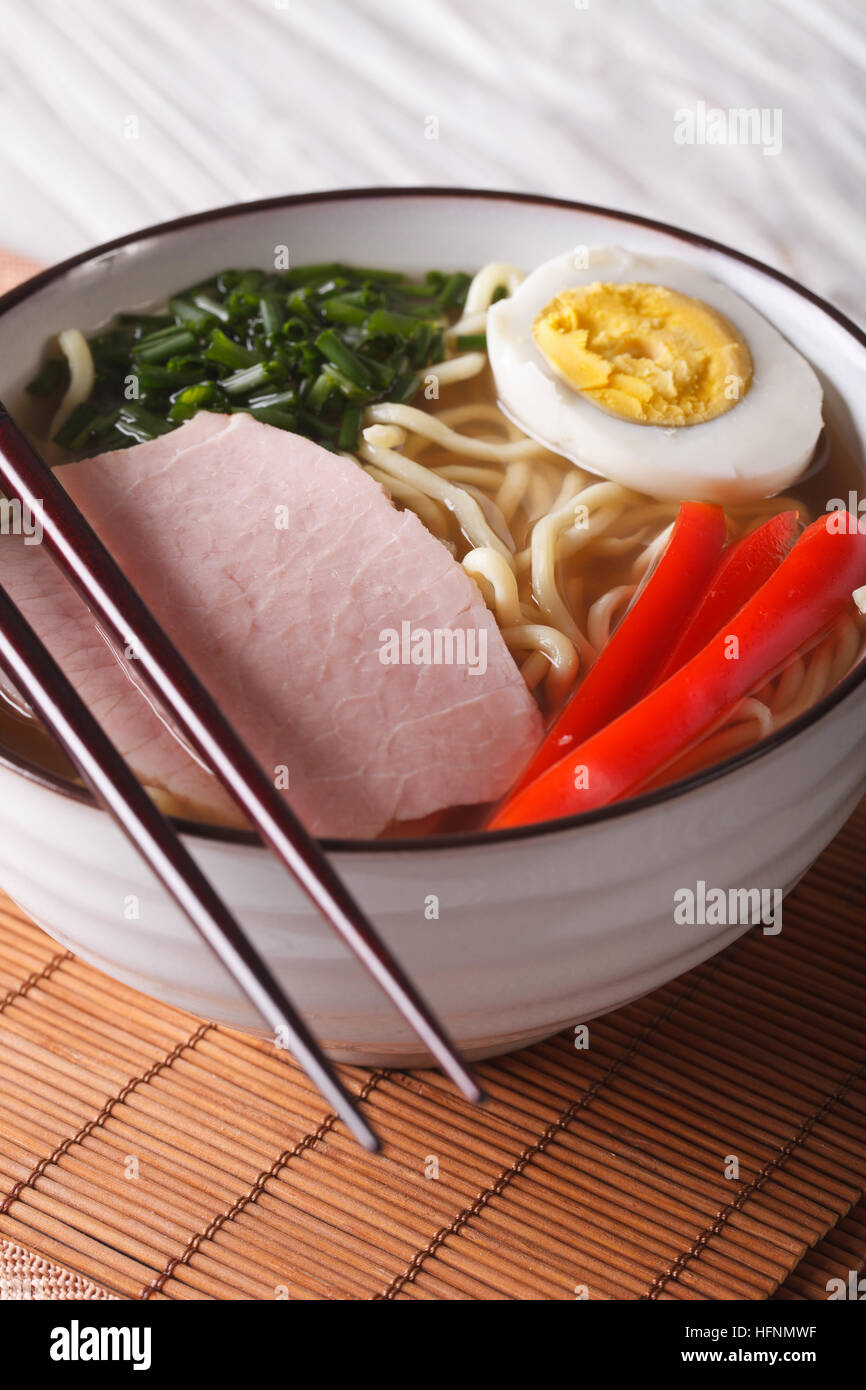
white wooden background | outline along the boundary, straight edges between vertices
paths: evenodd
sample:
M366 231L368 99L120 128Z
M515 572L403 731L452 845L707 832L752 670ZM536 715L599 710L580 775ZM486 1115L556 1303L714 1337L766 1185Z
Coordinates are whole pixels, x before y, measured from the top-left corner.
M0 244L40 259L56 260L101 240L180 213L283 192L366 184L444 183L542 191L646 213L714 236L770 261L855 314L862 315L866 248L862 215L866 169L866 6L862 0L0 0ZM673 138L675 111L702 101L713 107L781 109L783 148L775 157L754 146L677 145Z

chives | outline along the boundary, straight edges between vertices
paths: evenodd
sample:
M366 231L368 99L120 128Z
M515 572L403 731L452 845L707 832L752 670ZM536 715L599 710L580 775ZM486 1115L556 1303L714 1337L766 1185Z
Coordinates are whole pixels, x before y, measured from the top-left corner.
M408 283L400 286L400 294L405 297L423 299L429 299L434 298L437 292L435 288L430 284L417 285Z
M407 403L414 395L421 385L422 379L419 373L406 373L396 380L389 392L389 400L398 403Z
M337 262L323 265L310 265L289 270L286 275L286 282L292 287L324 282L340 271L341 267Z
M224 322L228 322L230 318L230 314L227 308L220 304L210 296L205 294L198 294L193 297L193 302L200 310L204 310L207 314L217 318Z
M261 298L259 302L259 312L266 335L270 338L276 337L282 327L285 319L284 304L277 296L269 295Z
M54 437L56 442L71 450L77 450L83 447L89 438L92 423L97 419L97 409L89 402L83 402L75 407L64 424L57 432Z
M305 289L299 289L289 296L288 303L288 309L301 322L309 325L317 322L316 316L309 302L309 292Z
M173 426L169 421L158 416L141 406L129 404L119 410L116 421L116 428L123 434L127 435L135 442L144 442L171 431Z
M48 397L56 394L67 387L69 379L68 361L64 358L49 358L37 374L28 384L26 388L29 394L39 397Z
M196 346L196 338L193 333L183 329L176 328L160 334L155 334L139 341L134 350L134 358L141 362L160 363L180 352Z
M324 314L329 321L350 324L360 326L365 324L368 316L365 308L350 301L347 296L334 296L326 299L324 306Z
M112 331L88 340L94 363L98 368L108 363L122 362L126 360L128 352L125 334L119 331Z
M236 293L241 294L252 294L259 291L265 278L264 273L258 270L249 270L242 273L235 288Z
M221 385L223 390L230 394L244 394L266 383L270 378L270 370L268 364L261 362L243 369L222 380Z
M486 351L486 334L480 333L478 334L458 335L456 339L456 346L459 351Z
M273 392L260 396L251 397L249 403L251 407L281 407L285 405L294 406L298 404L298 394L294 389L280 392Z
M421 367L428 361L435 331L431 322L424 322L415 328L412 338L411 354L413 367Z
M293 413L274 407L243 407L244 411L263 423L271 425L294 433L297 428L297 418ZM234 412L240 408L232 407Z
M397 272L329 262L277 271L229 268L171 296L167 312L119 314L106 331L89 340L97 372L91 399L73 411L55 438L71 452L85 453L124 446L170 431L202 410L246 413L277 428L300 432L330 448L353 452L359 447L365 407L379 400L410 401L419 389L425 369L444 358L444 328L459 315L469 283L467 274L432 271L419 283ZM65 358L47 361L30 384L30 393L58 402L69 380ZM483 346L483 334L457 339L460 350ZM141 398L128 400L130 376L135 379Z
M342 274L356 280L387 285L397 285L404 281L404 277L401 272L359 267L353 267L341 265L337 268Z
M309 411L319 412L326 401L336 386L331 371L326 368L317 377L305 398L305 404Z
M298 409L297 416L299 425L303 427L301 432L307 434L315 440L320 437L334 439L338 433L338 426L325 421L306 409Z
M136 374L138 378L140 388L146 391L159 391L164 390L175 392L181 387L200 380L201 374L200 368L193 364L182 366L163 366L158 364L145 362L138 369Z
M257 355L251 350L237 343L231 339L220 329L215 329L211 335L209 343L203 355L207 360L235 370L255 365Z
M292 316L286 320L282 327L282 333L285 338L292 342L303 342L307 335L309 330L309 324L302 318L298 316Z
M345 411L340 428L338 439L338 446L341 450L354 453L360 445L360 437L362 412L360 407L354 406Z
M214 316L193 302L183 297L177 297L170 300L170 308L177 321L184 324L194 331L200 331Z
M129 313L119 314L117 321L121 327L133 330L139 337L161 328L171 327L173 321L171 315L156 315Z
M219 409L225 403L220 391L214 383L200 383L177 392L167 416L171 421L182 422L191 418L201 409Z
M418 321L416 317L398 313L384 309L376 309L370 317L366 330L366 336L371 337L382 335L394 335L400 337L406 337L418 328Z
M464 274L458 273L452 275L447 278L435 302L440 311L453 307L456 303L461 302L464 298L470 282L470 278Z
M352 382L359 386L369 386L372 380L371 373L358 356L340 338L334 330L328 329L317 337L314 344L327 360Z
M428 359L429 363L436 364L444 360L444 333L440 330L434 333L434 337L431 345Z

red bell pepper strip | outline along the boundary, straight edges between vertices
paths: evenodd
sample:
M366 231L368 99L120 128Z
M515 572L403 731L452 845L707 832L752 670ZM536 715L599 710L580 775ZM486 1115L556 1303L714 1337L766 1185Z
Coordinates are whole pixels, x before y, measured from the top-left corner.
M500 829L563 817L600 807L634 792L719 724L741 701L781 669L793 654L816 641L852 602L852 592L866 581L866 524L849 515L840 527L840 513L821 517L809 526L773 574L726 626L700 652L641 701L560 760L526 788L508 798L489 821L488 828Z
M514 788L514 792L527 785L573 748L618 716L652 687L664 664L704 596L717 567L726 536L726 523L721 507L697 502L682 503L671 536L648 581L603 649L600 656L553 725L531 763Z
M770 576L789 552L797 537L798 512L791 510L776 515L738 542L723 550L717 571L701 604L655 683L659 685L701 650Z

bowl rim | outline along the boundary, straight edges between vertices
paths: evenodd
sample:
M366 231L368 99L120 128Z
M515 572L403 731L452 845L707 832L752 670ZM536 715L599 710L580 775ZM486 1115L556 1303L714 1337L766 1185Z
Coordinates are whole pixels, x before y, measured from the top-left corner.
M46 268L0 296L0 317L75 269L122 248L190 228L278 209L345 201L419 198L499 201L558 208L602 217L664 233L690 246L706 249L743 264L778 282L831 318L866 351L866 333L838 308L778 269L716 240L640 214L550 195L480 188L412 185L358 187L282 195L223 206L158 223L100 244ZM817 724L866 682L866 658L862 661L823 698L790 723L738 753L669 784L610 805L555 820L501 830L483 830L403 838L366 839L322 837L320 843L329 854L406 854L437 850L468 849L533 840L583 827L624 819L704 787L777 750ZM87 787L41 767L0 744L0 766L33 783L97 810L101 809ZM255 832L181 817L171 818L182 833L200 839L265 849Z

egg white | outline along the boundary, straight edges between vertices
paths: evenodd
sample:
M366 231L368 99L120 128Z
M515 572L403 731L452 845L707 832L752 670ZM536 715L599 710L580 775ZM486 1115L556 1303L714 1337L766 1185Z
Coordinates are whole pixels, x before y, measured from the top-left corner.
M764 317L730 288L679 258L637 255L622 248L606 246L567 252L534 269L511 297L492 305L487 316L487 347L502 410L528 435L586 470L662 500L700 500L724 503L773 496L799 478L812 456L822 425L822 389L813 368ZM611 416L562 380L538 350L531 331L539 313L564 289L598 281L656 283L701 300L725 316L744 338L753 359L753 377L747 393L731 409L709 421L677 428L637 423Z

